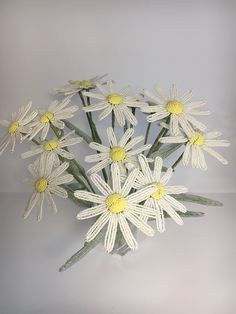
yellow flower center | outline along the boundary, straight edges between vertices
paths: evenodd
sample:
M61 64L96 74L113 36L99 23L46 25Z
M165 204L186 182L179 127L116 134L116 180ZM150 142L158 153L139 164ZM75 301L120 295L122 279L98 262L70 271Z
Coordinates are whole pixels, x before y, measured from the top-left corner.
M167 111L173 114L176 114L177 115L182 113L184 108L184 105L181 103L175 100L171 100L173 101L169 101L167 104Z
M194 133L196 134L190 138L189 137L189 142L192 144L196 145L201 146L204 144L205 140L204 135L202 133L196 132L198 133Z
M45 191L48 185L48 184L47 180L43 177L35 181L34 187L35 185L35 190L40 193Z
M51 151L57 148L58 146L58 141L56 140L48 140L44 145L43 147L45 151Z
M110 156L113 162L114 161L119 161L124 160L125 156L126 156L126 152L125 151L122 147L116 146L115 146L110 149Z
M75 81L71 81L71 83L77 85L81 87L88 88L94 87L94 83L92 81L88 80L81 80L83 81L79 80L73 80Z
M156 184L157 190L153 193L151 195L152 198L155 199L159 200L159 199L163 198L163 197L165 193L164 186L159 182L157 183Z
M16 121L12 122L8 127L8 133L10 134L14 134L18 128L19 127L19 123Z
M45 124L49 122L50 122L50 120L55 116L50 112L45 112L45 113L41 115L40 120L40 122Z
M118 213L122 212L125 208L126 204L126 199L122 195L118 193L115 193L110 195L106 198L105 203L108 209L113 213Z
M120 105L123 101L123 96L117 93L114 93L110 94L108 97L107 95L107 100L109 104L114 105Z

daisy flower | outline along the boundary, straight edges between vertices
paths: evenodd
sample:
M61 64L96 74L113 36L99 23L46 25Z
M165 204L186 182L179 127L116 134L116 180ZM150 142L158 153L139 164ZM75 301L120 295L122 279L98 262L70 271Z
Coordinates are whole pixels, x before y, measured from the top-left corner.
M28 134L29 138L29 140L32 140L41 130L41 141L45 140L49 131L50 125L50 123L57 128L62 129L64 128L64 122L61 120L70 118L74 116L74 112L78 110L78 106L73 106L67 107L71 100L71 95L60 102L56 100L51 103L46 111L45 110L40 112L40 115L37 120L31 123L31 127L33 127L32 131Z
M140 101L142 99L140 95L128 96L127 95L130 90L130 86L124 88L118 92L113 91L113 81L108 81L104 86L98 83L97 82L96 86L99 90L101 94L97 93L87 92L82 93L86 96L100 100L99 102L88 106L83 108L86 112L92 112L96 111L103 110L99 116L99 120L106 118L113 111L116 119L121 127L125 125L125 120L127 120L133 125L137 125L137 119L132 113L129 107L133 107L133 108L137 107L141 108L147 106L147 103Z
M24 134L29 132L30 130L29 125L28 125L37 115L37 111L34 111L30 113L29 112L31 108L32 104L32 102L30 102L25 106L20 107L19 111L17 114L16 112L12 113L12 117L11 121L4 120L0 120L0 125L6 127L7 131L5 135L1 141L0 142L0 156L8 146L9 144L11 147L11 151L13 152L14 151L17 140L22 141L23 140L23 136Z
M69 84L66 85L60 88L56 88L55 91L60 94L62 94L65 96L73 96L82 90L87 90L95 88L96 86L95 84L101 81L106 75L107 74L100 76L96 76L88 80L69 80Z
M96 173L111 164L115 163L119 165L122 175L126 174L126 170L125 166L132 164L136 167L138 166L138 161L136 155L150 148L151 146L150 144L146 144L139 147L135 149L133 149L134 146L144 140L144 136L139 136L132 139L131 138L134 133L134 128L128 128L121 138L119 143L111 126L107 130L107 134L110 146L110 148L95 142L90 143L89 146L93 149L99 152L98 154L90 155L85 157L85 162L91 163L96 162L97 164L91 168L88 172L90 174Z
M193 126L197 128L202 131L206 129L206 126L197 120L194 116L208 115L211 112L207 111L199 110L198 108L204 105L205 101L202 100L198 101L190 101L192 95L192 91L190 91L181 96L177 96L177 90L174 84L172 84L169 97L164 94L158 86L155 86L155 92L144 90L144 95L151 99L155 103L149 106L141 108L142 112L151 113L147 118L147 122L153 122L169 117L170 130L171 134L175 135L179 135L179 127L182 127L183 131L189 130Z
M66 159L74 159L74 154L62 148L65 148L69 146L72 146L81 142L82 138L81 137L69 138L68 137L73 134L74 134L74 131L72 131L67 134L59 139L57 138L48 139L39 145L34 145L31 150L21 154L21 156L23 159L35 156L36 155L41 154L52 155L54 159L54 163L55 167L60 165L60 161L59 156L60 156Z
M204 153L205 152L209 154L225 165L229 163L217 152L212 148L217 147L226 147L230 146L230 142L226 140L220 140L215 138L221 136L221 132L215 131L205 133L198 131L189 131L184 135L173 137L164 137L160 139L160 143L182 143L186 144L185 149L182 160L184 165L188 165L190 161L193 168L198 168L202 170L207 170L207 165L205 160Z
M86 237L86 241L88 242L94 239L106 224L107 226L104 243L105 248L109 253L113 249L116 237L118 224L127 244L132 250L137 249L138 245L130 229L129 222L148 236L153 236L155 231L144 221L139 217L142 215L149 217L154 217L155 214L151 208L138 204L145 200L155 190L155 186L150 186L133 193L130 193L136 179L139 171L138 169L134 169L127 178L122 187L119 166L116 164L111 165L112 186L111 188L99 175L95 174L91 176L91 180L101 193L101 195L79 190L74 193L75 197L97 204L97 205L82 211L77 215L77 219L81 220L99 216L97 220L88 231Z
M69 174L62 175L69 165L69 163L65 162L58 167L53 170L53 165L54 161L51 155L41 155L41 159L28 166L28 168L33 177L32 183L34 187L34 191L31 196L29 200L23 216L25 218L27 218L31 212L33 208L37 206L38 208L37 220L40 221L42 217L44 202L45 198L56 214L57 212L57 208L52 196L54 194L63 198L68 198L67 191L59 185L68 183L73 180L73 176Z
M156 216L155 214L157 230L160 232L165 232L165 225L164 212L166 212L177 224L182 225L183 221L182 219L176 211L177 210L184 213L187 211L186 207L170 195L179 194L187 192L187 188L183 186L166 186L172 176L173 171L171 167L161 176L163 161L161 157L156 157L154 161L154 168L155 169L151 170L146 157L141 154L138 158L142 170L137 178L135 185L135 187L142 188L151 184L156 184L156 190L149 195L144 204L146 207L155 209ZM144 221L146 221L147 217L144 217Z

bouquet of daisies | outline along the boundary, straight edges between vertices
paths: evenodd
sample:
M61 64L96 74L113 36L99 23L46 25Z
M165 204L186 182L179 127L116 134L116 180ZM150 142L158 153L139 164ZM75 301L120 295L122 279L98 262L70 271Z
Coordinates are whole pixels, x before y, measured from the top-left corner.
M13 153L17 141L21 142L27 139L33 146L22 154L22 158L32 158L32 163L27 167L32 177L28 180L34 189L22 216L26 219L35 207L38 221L42 220L43 210L47 203L56 214L57 210L54 195L70 199L78 205L79 211L76 218L80 220L93 218L93 222L86 235L84 246L69 259L59 270L64 271L84 256L97 245L102 242L106 251L110 253L124 255L130 250L138 249L136 237L138 229L148 236L153 236L155 228L158 232L165 232L165 219L170 217L179 225L183 225L183 217L200 217L202 212L189 211L183 203L192 202L204 205L219 206L220 202L203 197L187 193L187 187L180 185L174 186L169 183L179 162L203 170L207 169L204 153L208 153L224 165L228 162L213 148L229 146L229 142L218 138L222 134L217 131L206 132L206 126L194 117L211 113L202 109L204 101L192 101L192 92L190 91L181 96L178 95L175 85L171 86L170 95L166 95L157 85L153 91L143 90L140 94L130 95L130 86L116 91L113 80L104 81L104 76L98 76L89 80L69 81L68 85L55 89L62 99L54 101L45 109L31 111L32 103L22 106L17 113L12 113L11 121L0 120L0 124L6 128L6 133L0 143L0 155L9 147ZM87 172L76 158L69 148L82 142L86 142L91 149L92 154L85 157L85 162L93 164ZM90 129L90 135L69 121L78 109L85 112ZM135 136L135 127L139 124L136 116L137 110L146 114L146 133L142 136ZM102 138L97 129L94 117L97 111L99 121L110 118L111 126L107 128L106 135ZM168 169L164 164L164 159L179 149L181 153L175 162ZM80 102L78 106L71 105L71 97L77 97ZM156 135L153 144L148 141L150 131ZM102 141L106 136L110 144L106 147ZM117 130L123 134L118 139Z

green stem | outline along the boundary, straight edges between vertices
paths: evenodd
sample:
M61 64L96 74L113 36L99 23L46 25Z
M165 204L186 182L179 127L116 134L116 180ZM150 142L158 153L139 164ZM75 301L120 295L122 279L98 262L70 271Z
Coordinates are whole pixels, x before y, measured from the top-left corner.
M161 142L160 144L159 139L167 134L168 130L169 129L164 128L163 127L157 136L147 155L148 158L153 152L154 152L158 150L161 145Z
M92 136L94 141L101 144L102 142L97 131L96 125L94 123L92 117L92 115L90 115L90 122L89 124L91 131ZM104 169L102 169L103 176L105 181L107 182L108 180L107 173L106 175L106 170ZM91 105L90 100L89 96L88 98L87 96L87 105L89 106ZM83 94L82 97L83 99ZM85 105L86 107L86 104Z
M33 139L32 138L32 142L37 145L41 145L40 144L37 140Z
M145 136L144 145L148 143L147 142L150 130L151 124L149 121L147 128Z
M115 126L115 115L113 109L112 112L112 126L114 132Z
M90 188L93 192L95 192L90 182L90 181L87 176L84 168L81 165L80 167L79 163L74 159L70 161L73 163L74 163L74 164L78 169L81 174L87 182ZM55 127L51 124L51 127L56 136L59 138L59 136L57 128ZM79 182L76 178L77 177L73 172L73 170L71 174L75 177L75 179Z
M174 163L171 167L172 167L173 171L174 171L177 165L179 164L183 157L184 153L184 151Z

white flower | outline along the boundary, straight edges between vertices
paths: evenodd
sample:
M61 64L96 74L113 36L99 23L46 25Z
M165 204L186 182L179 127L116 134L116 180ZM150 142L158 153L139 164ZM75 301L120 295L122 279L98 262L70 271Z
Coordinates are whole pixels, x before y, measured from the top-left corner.
M31 108L32 104L32 102L30 102L25 106L20 107L19 111L17 114L16 112L12 113L12 119L10 122L6 120L0 120L0 125L1 125L7 128L7 132L3 138L0 142L0 155L2 154L9 144L11 147L11 151L13 152L15 148L16 142L17 140L21 141L23 140L23 136L30 131L30 129L28 125L37 115L37 111L34 111L30 113L29 112Z
M54 194L64 198L68 198L67 192L64 188L60 187L61 184L65 184L70 182L73 180L73 176L69 174L62 175L64 171L69 167L69 163L65 162L58 167L53 170L53 165L54 161L51 155L41 155L41 158L29 166L28 168L33 177L32 183L34 187L34 191L31 196L29 200L23 216L25 218L27 218L35 206L38 206L37 220L40 221L42 217L44 202L45 198L56 214L57 208L52 196Z
M106 75L101 75L103 76L97 76L92 78L88 80L69 80L69 84L66 85L60 88L56 88L55 90L56 92L64 95L65 96L69 96L67 95L73 96L79 92L79 91L84 90L94 89L96 87L96 83L101 81Z
M138 203L143 201L156 189L153 185L133 193L130 193L136 179L139 171L138 169L134 169L127 178L122 187L119 168L117 164L113 164L111 167L112 183L112 188L96 174L91 176L91 180L102 194L102 195L92 193L84 191L77 191L73 194L79 199L82 199L93 203L98 204L81 212L77 215L77 219L81 220L99 216L99 217L89 230L86 236L86 241L90 241L94 239L98 233L102 230L105 225L108 225L106 231L104 243L105 249L109 252L111 252L114 246L118 224L128 246L132 249L136 249L138 245L130 229L128 221L148 236L153 236L154 233L152 228L147 223L140 219L140 215L150 217L154 217L154 213L152 209Z
M60 129L64 129L64 122L61 120L70 118L74 116L74 112L78 110L78 106L74 106L66 107L70 102L71 100L71 96L66 98L60 102L56 100L51 103L46 111L41 111L41 113L37 120L31 123L31 127L33 127L32 131L28 134L29 138L29 140L31 140L41 131L42 131L41 136L41 140L45 140L49 131L50 125L50 123L54 126Z
M99 102L83 108L87 112L91 112L96 111L103 110L99 116L99 120L103 119L113 112L117 121L120 126L125 126L125 120L127 120L133 125L137 125L137 120L129 108L129 107L133 107L133 108L137 107L141 108L147 106L147 103L140 101L142 99L140 95L128 96L127 95L130 89L130 86L124 88L118 92L113 91L113 81L108 81L106 85L102 85L98 83L96 85L99 90L100 90L101 94L89 92L82 93L86 96L100 100Z
M198 131L191 131L184 135L173 137L164 137L160 139L160 143L182 143L186 144L185 149L182 160L184 165L188 165L191 159L191 164L193 168L198 168L202 170L207 170L207 165L205 160L204 153L205 152L209 154L225 165L229 163L218 153L211 147L228 147L230 144L230 142L226 140L220 140L214 139L222 135L220 132L216 131L205 133Z
M81 142L82 138L81 137L69 138L68 137L72 134L74 134L74 131L72 131L67 134L59 139L56 138L48 139L44 142L39 145L34 145L31 150L21 154L21 156L23 159L35 156L36 155L41 154L52 155L54 159L54 164L55 166L59 166L60 162L59 156L60 156L66 159L74 159L74 154L62 148L65 148L69 146L72 146Z
M195 109L204 105L205 101L202 100L198 101L193 101L189 102L192 96L192 91L190 91L181 96L177 96L177 90L174 84L171 86L170 97L167 97L161 90L158 86L155 86L155 93L145 90L143 91L144 95L148 97L155 103L147 107L143 107L141 111L148 113L153 113L147 117L147 122L153 122L169 117L170 130L171 134L175 135L179 135L179 125L186 132L194 126L195 127L202 131L206 129L205 125L195 119L194 115L207 115L211 112Z
M119 142L118 142L113 130L110 126L107 130L107 134L110 146L110 148L95 142L90 143L89 146L93 149L99 152L98 154L86 156L85 161L89 163L96 162L98 163L87 172L90 174L98 172L107 166L114 163L118 164L123 176L126 172L125 166L131 164L138 168L138 163L136 155L150 148L152 146L149 144L143 145L135 149L132 149L134 146L144 140L144 136L139 136L132 139L131 138L134 133L134 128L128 128L121 138Z
M162 177L161 175L163 162L161 157L156 157L154 163L154 171L151 170L146 157L143 154L139 155L139 160L142 172L140 172L135 185L137 187L144 187L155 184L156 186L156 191L150 194L148 199L145 201L144 205L147 207L154 208L156 212L156 222L157 228L159 232L164 232L165 228L165 223L164 212L166 212L177 224L181 225L183 224L183 220L175 210L185 213L187 211L186 207L170 195L175 194L179 194L187 192L187 188L183 186L168 186L166 185L172 176L173 172L172 168L168 168L168 169ZM143 220L146 221L146 219Z

